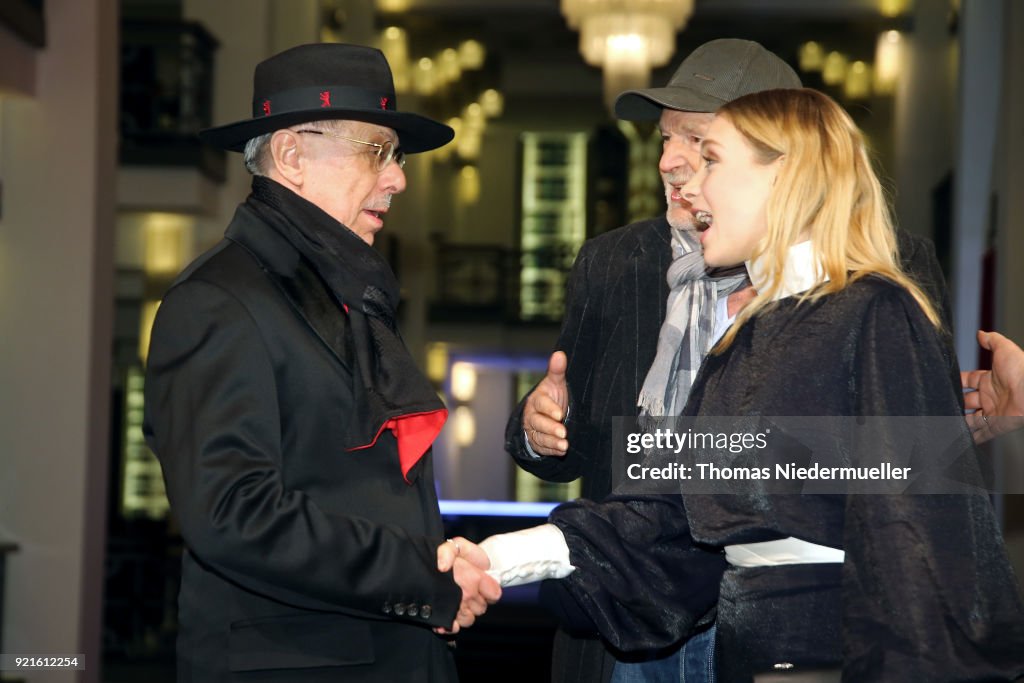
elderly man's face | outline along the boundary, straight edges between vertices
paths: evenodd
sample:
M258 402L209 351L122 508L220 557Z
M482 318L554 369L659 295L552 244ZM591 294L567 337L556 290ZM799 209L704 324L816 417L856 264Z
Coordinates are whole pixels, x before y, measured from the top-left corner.
M376 147L319 135L303 135L303 141L311 166L302 195L350 229L368 244L372 245L376 233L381 230L393 195L405 191L406 179L403 171L394 160L378 173L376 169ZM383 143L389 139L398 146L399 140L394 130L380 125L351 121L334 129L338 134L366 142Z
M671 109L664 109L659 120L659 127L663 142L663 152L658 166L665 186L667 206L667 218L670 225L679 229L695 229L690 203L680 194L680 188L689 181L700 166L700 147L714 114L706 113L685 112Z

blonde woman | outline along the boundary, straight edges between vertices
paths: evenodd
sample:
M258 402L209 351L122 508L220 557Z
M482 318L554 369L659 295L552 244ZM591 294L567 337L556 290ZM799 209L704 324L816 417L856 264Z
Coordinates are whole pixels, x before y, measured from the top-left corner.
M786 90L742 98L720 110L702 147L706 167L683 190L706 221L701 236L706 261L713 266L744 259L759 295L742 311L702 370L686 412L690 415L958 416L961 409L950 381L936 312L921 291L900 269L888 208L857 128L838 104L814 90ZM695 540L724 548L731 567L723 575L718 606L719 640L724 651L733 643L745 652L735 669L723 656L718 668L741 674L798 658L812 665L843 664L844 680L999 680L1024 675L1024 611L987 497L934 495L854 496L687 496L686 508ZM773 566L770 554L782 539L812 560ZM764 561L742 561L752 547Z
M628 650L638 639L645 648L685 639L715 618L717 681L747 681L761 672L841 671L843 681L932 681L1011 680L1024 674L1024 608L986 495L774 495L757 490L741 495L691 495L680 496L618 497L602 504L572 503L556 509L544 527L484 541L494 571L507 583L540 576L567 576L560 583L609 641ZM742 97L720 109L702 144L704 168L681 189L703 223L700 238L708 266L746 263L757 293L703 364L683 414L690 416L962 416L935 308L900 267L893 226L860 132L842 109L826 95L807 89L767 91ZM954 426L970 440L962 417Z

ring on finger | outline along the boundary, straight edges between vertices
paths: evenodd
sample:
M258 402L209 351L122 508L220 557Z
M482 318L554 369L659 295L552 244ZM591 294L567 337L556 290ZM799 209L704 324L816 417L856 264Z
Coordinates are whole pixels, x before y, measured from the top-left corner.
M454 538L449 538L445 541L454 545L456 551L456 555L459 556L461 553L461 548L459 544Z

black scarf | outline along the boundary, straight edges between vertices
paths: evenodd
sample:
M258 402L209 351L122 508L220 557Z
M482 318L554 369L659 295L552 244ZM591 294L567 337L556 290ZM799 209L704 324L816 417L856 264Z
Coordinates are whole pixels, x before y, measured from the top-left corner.
M411 357L397 329L395 314L399 299L399 287L393 271L380 254L349 229L315 205L274 181L264 177L255 177L246 205L278 232L308 261L325 283L338 304L347 311L357 370L353 373L362 386L354 388L355 418L346 451L371 447L385 427L391 427L397 434L403 476L410 482L409 472L433 441L443 423L446 411L436 392Z

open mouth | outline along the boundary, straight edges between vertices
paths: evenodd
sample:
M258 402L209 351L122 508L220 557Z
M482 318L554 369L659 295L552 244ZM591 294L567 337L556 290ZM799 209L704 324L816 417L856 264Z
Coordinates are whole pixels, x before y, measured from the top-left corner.
M376 202L379 206L376 208L364 208L363 212L369 215L377 221L383 224L383 220L390 207L392 195L390 194L386 194L381 197L376 198Z
M712 225L713 219L711 212L699 210L694 213L695 222L698 224L698 229L706 229Z
M664 184L668 201L672 203L683 203L689 205L683 196L683 188L690 179L689 177L684 177L683 172L673 172L671 173L662 173L662 180Z

